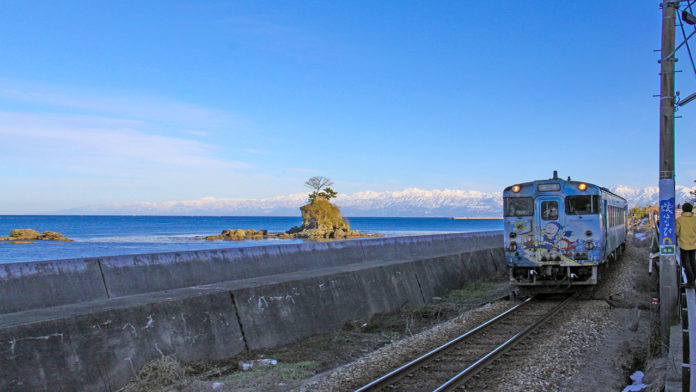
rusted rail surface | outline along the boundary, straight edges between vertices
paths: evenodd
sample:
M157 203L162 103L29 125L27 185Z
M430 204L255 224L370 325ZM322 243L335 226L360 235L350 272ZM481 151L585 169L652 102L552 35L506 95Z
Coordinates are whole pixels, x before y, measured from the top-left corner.
M532 332L570 303L578 294L568 296L562 301L546 301L535 298L530 298L469 331L356 390L355 392L371 392L384 390L395 391L451 391L457 388Z

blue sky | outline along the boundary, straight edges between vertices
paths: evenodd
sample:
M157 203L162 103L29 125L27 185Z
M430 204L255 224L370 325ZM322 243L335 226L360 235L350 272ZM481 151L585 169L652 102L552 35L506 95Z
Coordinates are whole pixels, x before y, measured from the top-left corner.
M305 191L301 183L312 174L332 177L339 192L382 191L410 188L497 191L512 183L547 177L554 171L607 186L618 184L640 187L657 185L658 129L659 55L661 13L657 1L518 2L313 1L65 2L10 1L3 4L0 20L0 181L0 213L32 213L93 204L191 199L207 196L253 198ZM691 185L696 177L696 155L692 151L696 104L682 107L677 125L677 184ZM696 90L696 80L685 52L679 54L677 88L687 95Z

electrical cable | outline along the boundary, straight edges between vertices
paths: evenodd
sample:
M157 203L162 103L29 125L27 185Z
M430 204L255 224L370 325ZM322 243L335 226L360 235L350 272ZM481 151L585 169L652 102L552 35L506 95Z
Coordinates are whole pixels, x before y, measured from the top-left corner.
M696 0L691 0L687 5L689 12L693 15L692 5L696 2ZM690 57L692 65L694 68L695 74L696 72L696 67L694 67L694 63L693 58L691 54L691 52L687 42L686 44ZM680 17L680 22L682 29L683 36L685 36L685 32L683 26L683 19L682 21ZM695 24L694 29L696 32L696 26Z
M680 14L679 23L684 38L686 47L689 55L693 71L694 71L694 75L696 78L696 65L693 58L687 39L687 37L685 33L683 17ZM691 11L691 1L687 6ZM696 25L695 28L696 30Z

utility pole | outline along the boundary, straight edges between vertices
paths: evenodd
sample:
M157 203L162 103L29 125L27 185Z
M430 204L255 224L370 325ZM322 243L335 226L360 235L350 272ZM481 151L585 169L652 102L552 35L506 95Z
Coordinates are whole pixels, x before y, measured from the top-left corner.
M677 307L678 285L680 272L676 262L675 215L674 137L675 89L675 64L676 60L674 56L675 44L675 22L676 12L680 2L667 0L661 4L662 10L661 71L660 113L659 193L660 201L659 205L660 271L659 281L660 285L660 318L662 342L662 347L669 347L669 331L671 326L677 323Z

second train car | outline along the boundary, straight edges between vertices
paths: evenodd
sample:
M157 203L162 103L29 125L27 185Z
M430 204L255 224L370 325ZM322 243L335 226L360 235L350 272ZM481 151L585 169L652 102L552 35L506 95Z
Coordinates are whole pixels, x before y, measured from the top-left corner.
M595 285L598 280L598 267L609 260L617 258L624 251L627 232L627 200L602 187L585 182L559 179L555 170L552 179L515 184L504 189L504 245L511 283L524 293L566 291L570 286Z

